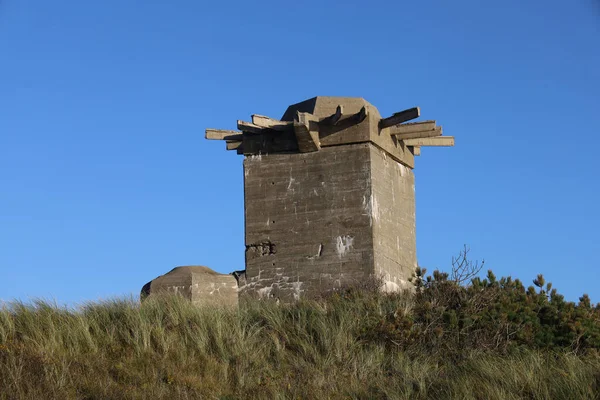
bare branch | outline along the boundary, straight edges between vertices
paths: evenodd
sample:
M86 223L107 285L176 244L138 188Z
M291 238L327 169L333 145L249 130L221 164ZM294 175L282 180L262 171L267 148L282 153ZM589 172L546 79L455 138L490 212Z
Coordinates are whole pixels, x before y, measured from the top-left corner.
M470 252L470 248L465 244L464 247L456 257L452 256L452 263L451 280L460 285L468 284L473 278L477 276L484 266L485 260L482 260L480 264L478 261L472 261L468 259L468 253Z

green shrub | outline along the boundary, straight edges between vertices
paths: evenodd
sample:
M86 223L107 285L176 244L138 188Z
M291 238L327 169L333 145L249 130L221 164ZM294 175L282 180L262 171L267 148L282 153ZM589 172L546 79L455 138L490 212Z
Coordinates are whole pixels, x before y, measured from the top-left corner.
M549 283L545 285L543 275L538 275L534 282L538 289L531 286L527 288L518 280L509 277L497 279L490 270L485 279L473 278L470 284L464 285L450 279L448 274L436 271L430 276L424 276L426 271L418 268L416 275L413 307L408 313L400 309L382 315L378 324L367 332L372 340L379 338L400 346L404 349L415 348L432 354L449 353L459 355L466 350L475 349L498 352L504 354L521 348L566 351L576 354L596 354L600 349L600 305L592 305L588 295L583 295L578 303L566 301Z

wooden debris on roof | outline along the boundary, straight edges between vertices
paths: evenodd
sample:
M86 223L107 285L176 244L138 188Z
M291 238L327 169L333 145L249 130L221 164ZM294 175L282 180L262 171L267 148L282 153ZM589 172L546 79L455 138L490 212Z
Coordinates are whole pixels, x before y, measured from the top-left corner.
M265 116L254 114L252 117L252 123L257 126L272 129L278 131L293 130L293 121L282 121L273 119Z
M421 138L436 137L442 135L442 127L436 127L430 130L418 131L410 132L397 134L395 135L397 139L402 140Z
M238 119L237 124L238 129L245 133L249 133L258 134L263 133L266 128L260 126L252 123L240 120L239 121Z
M240 149L242 145L242 141L227 141L226 144L226 150L238 150Z
M215 140L225 140L227 150L236 150L238 154L249 155L288 152L313 152L321 149L321 139L327 146L371 140L380 145L373 136L362 136L360 129L371 129L373 122L375 131L380 135L390 135L394 140L390 149L383 147L388 151L401 148L409 152L410 157L420 155L422 146L454 146L454 138L450 136L442 136L442 126L436 126L436 122L432 120L413 122L408 122L420 116L420 107L415 107L395 113L391 117L379 119L378 112L375 120L363 128L360 124L368 117L372 120L368 107L364 106L357 112L345 114L343 105L339 104L332 115L322 117L306 112L297 111L293 119L284 121L257 114L252 115L252 122L237 120L237 130L206 129L206 139ZM345 141L343 136L347 129L350 135ZM412 167L412 158L405 163ZM332 140L334 134L339 135Z
M412 139L408 139L404 140L404 144L408 146L454 146L454 137L450 136L443 136L439 137L422 138Z
M395 125L389 128L390 130L390 134L395 135L402 135L404 134L431 130L436 128L436 122L432 120L416 122Z
M390 117L386 118L382 118L379 123L379 128L382 129L403 123L413 119L419 118L420 114L420 107L415 107L410 109L404 110L400 112L395 113Z
M242 136L242 132L232 130L228 130L210 129L210 128L205 130L205 138L211 140L241 140Z

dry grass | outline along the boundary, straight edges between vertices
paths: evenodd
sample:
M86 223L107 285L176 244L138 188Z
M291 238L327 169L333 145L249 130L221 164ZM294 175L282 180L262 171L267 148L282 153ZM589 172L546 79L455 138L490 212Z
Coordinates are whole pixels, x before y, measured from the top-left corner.
M97 304L88 304L75 311L60 308L42 301L29 305L14 303L0 309L0 399L6 399L286 399L290 398L367 399L600 399L600 356L577 356L564 352L521 350L507 355L473 350L458 357L422 352L420 348L402 349L384 341L363 339L375 313L386 312L391 308L410 313L410 299L400 296L382 296L367 309L361 299L347 299L334 301L302 302L292 306L279 306L269 303L248 303L236 311L199 309L178 298L149 299L141 305L135 300L118 300Z

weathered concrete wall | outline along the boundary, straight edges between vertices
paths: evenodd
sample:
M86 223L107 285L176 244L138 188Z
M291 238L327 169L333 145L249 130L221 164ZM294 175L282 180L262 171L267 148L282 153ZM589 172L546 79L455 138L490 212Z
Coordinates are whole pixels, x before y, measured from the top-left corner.
M245 187L246 257L246 287L242 289L245 294L255 293L260 297L273 297L285 300L297 299L303 296L316 296L333 288L362 281L373 269L373 236L368 202L371 196L370 175L370 143L322 148L320 152L293 154L277 154L247 157L244 161Z
M385 283L384 290L393 291L408 288L409 284L408 280L412 275L417 267L415 225L415 195L414 176L413 171L393 159L385 152L371 145L371 176L372 194L370 202L373 216L373 222L375 274L382 277Z
M387 289L397 290L403 286L416 267L414 196L414 181L412 172L370 142L325 148L318 152L294 154L277 154L247 157L244 161L246 237L246 285L242 290L244 294L279 298L285 301L302 297L314 297L335 288L360 283L372 274L381 275L387 282Z
M228 275L220 274L205 266L183 266L175 268L166 274L158 277L145 285L142 289L142 298L158 293L169 293L178 294L191 301L194 305L209 306L217 306L234 307L238 305L238 284L236 278L232 275Z

